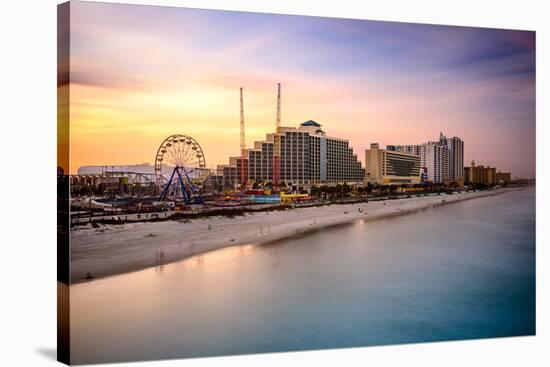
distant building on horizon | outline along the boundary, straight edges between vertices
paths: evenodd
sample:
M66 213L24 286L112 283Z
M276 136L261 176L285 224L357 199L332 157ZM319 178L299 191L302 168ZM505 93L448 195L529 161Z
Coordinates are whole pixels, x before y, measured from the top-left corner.
M480 165L476 167L475 161L472 160L470 167L465 167L464 170L465 184L482 184L486 185L491 186L495 185L497 181L496 174L496 168L487 166L487 167Z
M369 148L365 152L365 183L376 184L417 184L421 182L420 170L421 164L420 155L387 149L380 149L378 143L372 143Z
M510 183L512 180L511 176L511 172L502 172L498 171L496 174L496 180L498 184L500 182L505 183Z

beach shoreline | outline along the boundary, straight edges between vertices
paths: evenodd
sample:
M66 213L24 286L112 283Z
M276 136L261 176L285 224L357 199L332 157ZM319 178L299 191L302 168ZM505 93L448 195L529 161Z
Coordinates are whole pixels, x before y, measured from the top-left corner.
M193 219L153 222L128 223L117 225L105 225L98 228L88 227L71 229L71 285L102 278L164 265L191 257L227 247L252 244L258 245L272 243L291 237L307 235L308 233L354 222L358 220L378 220L395 216L408 214L438 206L526 189L526 187L514 187L494 190L397 199L364 203L329 205L320 207L298 208L279 211L248 213L242 216L228 217L221 216Z

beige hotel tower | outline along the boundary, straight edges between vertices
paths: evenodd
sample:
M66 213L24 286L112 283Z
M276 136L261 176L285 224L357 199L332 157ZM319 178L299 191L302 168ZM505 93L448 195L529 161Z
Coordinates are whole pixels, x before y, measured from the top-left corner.
M420 166L421 160L420 156L410 153L380 149L379 143L373 143L365 152L365 162L366 168L365 183L385 185L412 184L416 184L421 182L420 175Z

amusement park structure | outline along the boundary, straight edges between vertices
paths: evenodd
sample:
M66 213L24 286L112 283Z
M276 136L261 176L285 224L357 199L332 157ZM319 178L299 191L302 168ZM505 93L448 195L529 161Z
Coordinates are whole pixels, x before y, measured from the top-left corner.
M204 152L198 142L193 138L187 135L176 134L168 137L162 142L158 149L155 160L155 171L156 183L161 189L160 200L165 200L182 201L186 204L197 204L202 203L202 198L200 194L204 181L209 177L209 171L206 167Z
M107 195L128 194L145 197L158 195L155 174L135 171L113 166L98 166L92 171L79 173L70 177L71 190L75 194L84 191L88 193L94 192Z

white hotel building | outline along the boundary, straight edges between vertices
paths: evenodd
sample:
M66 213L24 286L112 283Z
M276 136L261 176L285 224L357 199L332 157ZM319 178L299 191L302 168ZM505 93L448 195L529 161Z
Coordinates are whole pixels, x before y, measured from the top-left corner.
M426 172L428 181L435 183L455 182L459 183L463 183L464 179L464 143L459 137L447 138L441 133L439 141L434 141L416 145L391 145L387 146L388 150L398 151L410 153L420 156L421 160L421 166Z

